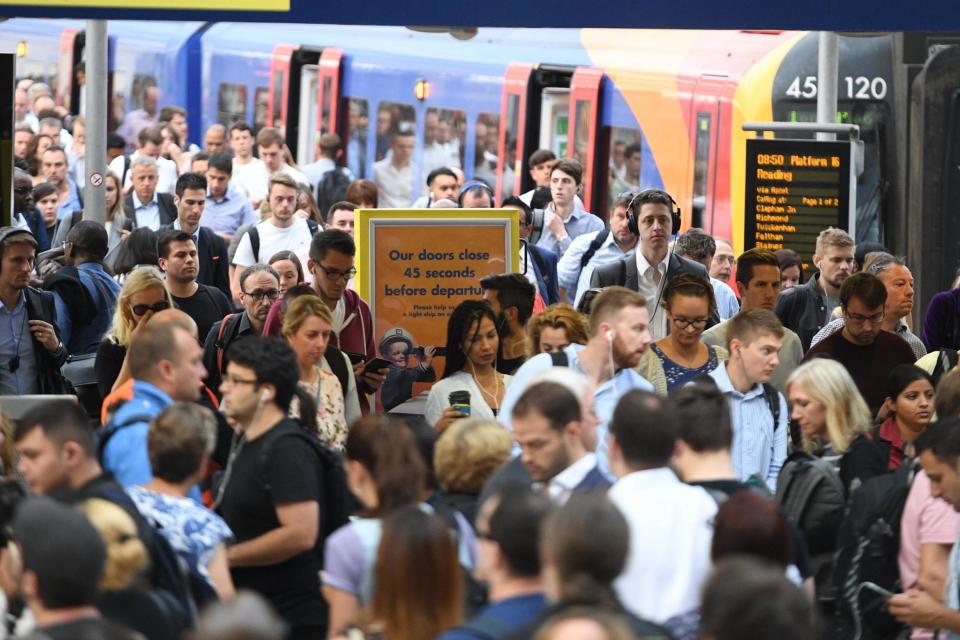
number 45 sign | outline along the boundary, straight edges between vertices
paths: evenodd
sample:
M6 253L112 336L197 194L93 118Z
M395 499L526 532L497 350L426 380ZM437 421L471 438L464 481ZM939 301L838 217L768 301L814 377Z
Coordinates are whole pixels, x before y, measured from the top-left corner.
M851 100L882 100L887 96L888 87L886 79L878 76L871 78L864 76L847 76L842 79L846 91L845 98ZM785 91L785 95L798 99L811 99L817 97L817 76L795 76Z

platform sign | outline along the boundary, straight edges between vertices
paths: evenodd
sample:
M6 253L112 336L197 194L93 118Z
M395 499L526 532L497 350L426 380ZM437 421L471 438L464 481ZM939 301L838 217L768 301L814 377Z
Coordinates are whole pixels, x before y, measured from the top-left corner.
M131 0L30 0L31 5L39 7L67 7L75 10L84 8L107 9L175 9L249 11L289 11L291 0L142 0L138 2ZM0 0L0 7L23 4L22 0Z
M379 352L379 345L392 336L403 335L410 339L407 366L412 369L419 364L418 348L445 347L448 320L453 309L464 300L482 298L483 292L479 282L484 276L517 271L519 256L519 233L517 212L513 210L412 209L408 210L357 210L356 215L357 269L356 284L358 292L369 304L374 322L374 334L379 356L389 359L389 354ZM438 379L443 373L443 360L440 356L432 365ZM413 394L426 388L425 384L414 387Z
M814 251L818 233L828 227L842 228L855 236L856 198L856 176L853 164L853 142L769 139L747 139L746 180L746 200L744 212L744 249L759 248L774 251L786 248L792 249L800 255L807 270Z

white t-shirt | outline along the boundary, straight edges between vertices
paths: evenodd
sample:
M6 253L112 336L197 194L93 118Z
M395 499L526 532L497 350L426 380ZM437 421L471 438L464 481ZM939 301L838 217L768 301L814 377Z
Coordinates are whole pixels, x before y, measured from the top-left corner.
M262 160L253 157L250 162L243 164L234 162L230 184L234 186L252 201L261 201L266 197L269 175Z
M282 228L276 227L270 219L260 223L256 226L259 235L260 243L258 256L254 256L249 234L244 235L239 244L232 264L241 267L246 267L259 262L265 263L272 256L279 251L288 250L300 254L309 249L312 238L308 224L305 219L297 218L290 227Z

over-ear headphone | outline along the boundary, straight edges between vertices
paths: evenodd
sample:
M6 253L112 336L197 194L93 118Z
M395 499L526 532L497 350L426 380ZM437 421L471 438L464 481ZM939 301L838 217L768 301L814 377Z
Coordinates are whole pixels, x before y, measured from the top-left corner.
M464 197L467 192L478 188L484 190L489 194L491 205L491 207L495 206L495 194L489 185L482 181L476 180L465 183L461 190L457 199L457 203L459 207L463 208L463 201Z
M644 204L650 202L661 203L664 199L668 200L671 206L671 217L672 233L678 233L681 223L681 211L674 198L668 193L661 189L652 188L650 189L645 189L633 195L631 200L627 207L627 217L628 229L635 235L640 236L638 221L638 215L640 207Z

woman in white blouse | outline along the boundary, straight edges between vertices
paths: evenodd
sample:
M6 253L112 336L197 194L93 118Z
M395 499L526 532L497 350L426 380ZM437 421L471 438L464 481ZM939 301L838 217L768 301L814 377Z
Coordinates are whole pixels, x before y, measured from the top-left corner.
M448 322L444 373L441 380L432 386L426 403L425 416L427 422L441 432L453 421L469 415L451 407L450 394L457 391L467 391L470 398L470 416L495 420L511 377L497 372L496 363L500 349L500 338L495 314L487 302L480 300L469 300L463 302L454 309Z

